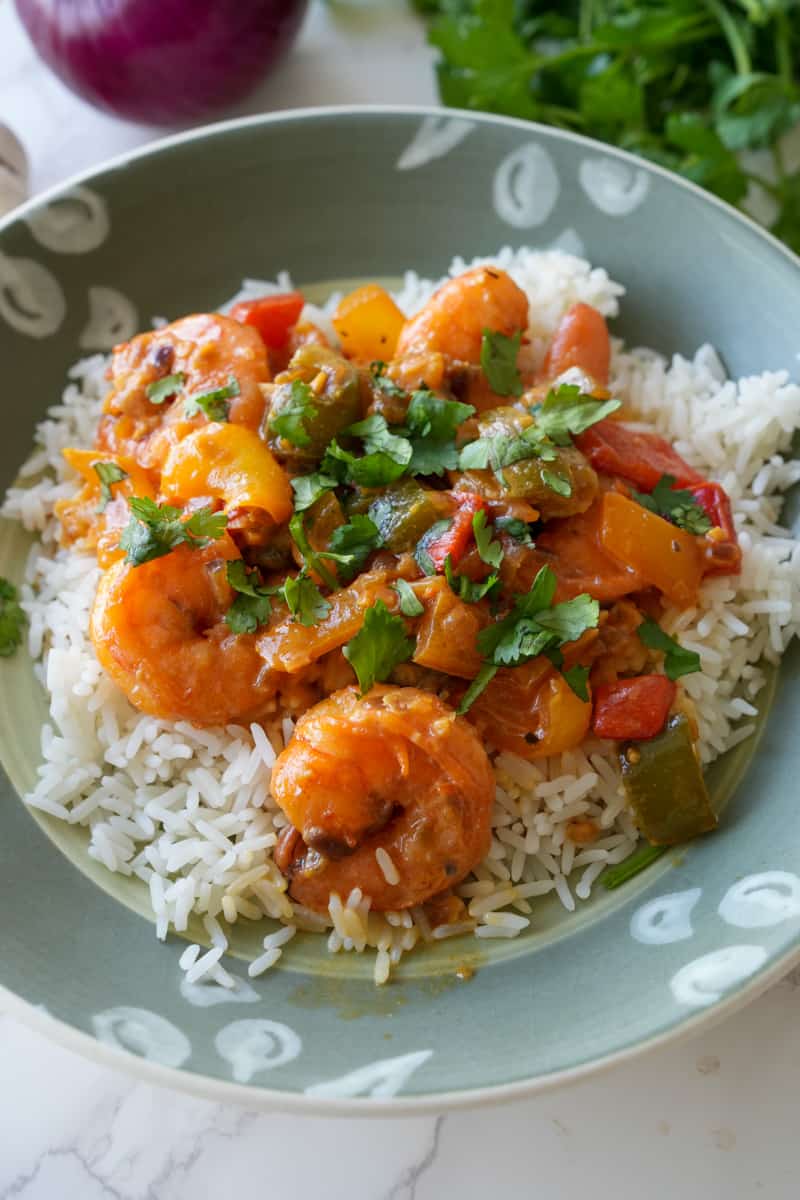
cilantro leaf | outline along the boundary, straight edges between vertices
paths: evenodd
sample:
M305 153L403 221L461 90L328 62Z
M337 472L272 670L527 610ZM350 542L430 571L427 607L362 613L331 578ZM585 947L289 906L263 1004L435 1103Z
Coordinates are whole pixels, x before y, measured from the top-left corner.
M294 494L294 512L303 512L309 508L324 494L337 486L338 482L333 476L318 472L312 474L291 478L291 484Z
M403 475L411 460L413 451L411 444L407 439L391 432L384 417L380 414L374 414L344 430L344 435L360 438L364 445L365 454L359 457L341 446L335 438L329 445L322 462L322 473L334 476L338 481L368 488L385 486Z
M373 521L367 515L355 514L349 523L336 528L332 533L329 543L330 550L340 556L337 560L340 564L339 573L340 582L347 583L360 571L370 554L384 544L382 535Z
M313 550L306 532L302 513L295 512L289 523L289 532L302 556L305 570L314 570L331 590L335 590L338 586L337 579L321 561L323 557L334 558L338 556Z
M17 588L6 579L0 576L0 657L10 657L23 641L23 629L27 621L26 615L18 602L18 595Z
M279 593L281 588L266 588L260 582L260 576L257 569L249 570L243 560L231 560L226 565L226 574L229 585L238 593L224 619L234 634L253 633L268 620L272 612L271 597Z
M641 505L650 511L659 515L678 527L692 534L703 535L711 529L712 522L703 507L697 503L692 493L686 489L674 489L675 477L665 474L660 478L650 494L642 493L632 490L632 496Z
M415 644L413 639L407 636L404 623L399 616L391 614L381 599L365 611L364 623L361 629L343 648L343 653L355 670L362 695L366 694L375 683L386 680L397 665L410 659L414 651Z
M482 509L474 514L472 522L474 536L478 553L481 560L496 569L500 567L503 557L503 550L500 542L492 538L492 530L487 525L486 511Z
M463 575L456 575L453 569L451 556L447 555L444 565L444 574L451 591L460 599L467 603L475 603L487 596L496 594L500 587L500 581L498 575L494 572L481 581L474 581Z
M314 396L309 385L301 380L296 379L287 385L282 385L277 389L268 423L270 430L294 446L300 448L310 445L312 440L306 428L306 423L313 420L318 414L318 408L313 404Z
M542 469L540 474L543 483L549 488L557 494L563 497L569 497L572 493L571 483L563 476L546 469Z
M496 531L505 533L524 546L530 547L534 545L528 524L521 519L509 516L496 518L494 523Z
M509 434L505 433L483 436L464 446L459 454L459 466L462 470L491 468L502 482L502 471L504 467L512 465L517 462L536 457L544 461L555 461L557 457L556 448L544 432L535 424L531 424L519 434Z
M621 407L621 402L616 399L600 401L582 393L576 385L563 384L550 390L541 405L532 410L537 425L556 445L565 446L570 444L571 436L580 434Z
M428 389L419 389L412 394L406 416L406 426L411 436L441 441L453 438L457 429L464 421L475 413L474 406L438 396Z
M175 373L152 382L145 387L145 393L152 404L158 405L162 404L168 399L176 394L183 386L185 382L185 375L181 373Z
M404 398L407 394L405 390L396 383L396 382L386 375L387 365L384 361L375 361L370 364L370 371L372 378L372 382L376 386L388 396L400 397Z
M131 517L120 537L119 547L125 551L125 561L131 565L138 566L168 554L179 545L187 544L194 548L202 548L222 536L227 524L227 518L224 513L215 513L207 507L196 510L187 521L182 520L182 513L180 509L164 504L160 505L148 497L132 497L129 502Z
M184 410L187 416L192 416L202 411L209 420L223 422L229 419L230 406L228 400L240 394L240 386L235 376L231 375L227 385L206 392L193 394L185 399Z
M647 619L637 629L637 635L648 648L665 653L664 665L665 673L670 680L676 680L682 676L701 671L700 654L685 649L653 620Z
M113 498L112 488L114 484L128 478L128 473L115 463L108 461L99 461L92 464L93 468L100 482L100 492L101 498L96 511L100 513L104 512L107 505Z
M401 611L405 616L414 617L424 614L424 607L407 581L403 579L398 579L392 586L399 596L400 606Z
M588 688L589 668L581 665L576 665L562 672L564 678L576 696L581 700L588 703L590 698Z
M287 577L283 587L284 598L291 614L297 622L307 627L315 625L329 614L331 605L322 595L318 587L308 576L302 572L296 577Z
M499 667L490 663L484 663L479 670L478 674L466 691L456 711L460 715L464 715L475 701L482 693L497 673Z
M493 392L501 396L521 396L523 389L523 383L516 364L522 337L521 330L509 337L500 332L486 329L483 333L480 358L481 366Z

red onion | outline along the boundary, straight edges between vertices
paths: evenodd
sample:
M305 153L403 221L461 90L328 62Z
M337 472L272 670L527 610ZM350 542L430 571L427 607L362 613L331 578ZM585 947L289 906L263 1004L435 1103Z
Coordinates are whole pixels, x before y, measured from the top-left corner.
M147 123L171 124L194 119L239 100L288 49L301 24L309 0L15 0L18 13L40 56L68 87L92 103L128 118Z

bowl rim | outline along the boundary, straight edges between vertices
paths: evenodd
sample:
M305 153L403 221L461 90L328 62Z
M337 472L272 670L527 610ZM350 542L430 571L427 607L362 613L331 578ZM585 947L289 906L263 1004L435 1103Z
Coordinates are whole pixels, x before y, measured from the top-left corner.
M202 1073L167 1067L104 1043L30 1003L0 983L0 1010L85 1058L138 1077L153 1085L257 1110L344 1117L428 1115L512 1102L590 1078L649 1052L707 1030L749 1004L800 962L800 933L795 944L710 1007L689 1015L660 1033L581 1064L515 1082L419 1096L320 1098L297 1092L225 1081ZM604 142L574 132L515 117L436 105L353 104L296 108L230 118L157 138L74 174L35 195L0 218L0 238L19 221L23 221L43 207L103 175L171 149L247 129L312 120L333 120L353 116L459 119L491 126L505 127L555 141L566 141L617 160L629 167L649 172L686 191L743 225L800 271L800 256L750 216L705 189L662 166Z

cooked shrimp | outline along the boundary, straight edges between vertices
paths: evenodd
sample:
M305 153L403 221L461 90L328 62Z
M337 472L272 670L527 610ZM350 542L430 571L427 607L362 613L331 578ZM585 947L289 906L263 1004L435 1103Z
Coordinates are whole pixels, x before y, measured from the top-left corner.
M464 362L476 363L480 361L483 334L486 329L510 336L528 327L528 298L507 273L495 267L479 266L449 280L438 289L424 307L406 323L400 335L395 358L427 352L439 352Z
M490 841L490 820L495 788L490 762L474 730L434 695L414 688L377 685L362 699L354 687L345 688L317 705L300 719L290 742L276 762L272 776L272 794L302 837L289 870L291 895L302 904L321 912L327 911L330 891L345 896L358 886L377 910L400 909L415 905L458 883L487 853ZM399 880L390 884L377 859L383 849Z
M115 349L110 369L112 388L106 399L96 441L97 448L130 456L147 468L160 467L173 444L207 418L203 415L186 416L183 399L225 387L234 376L239 390L230 400L229 421L258 431L266 405L260 386L270 378L266 349L256 329L219 314L198 314L182 318L159 330L137 336ZM173 374L184 377L176 393L157 404L147 396L146 387Z
M575 303L564 315L554 334L542 366L541 378L549 382L570 368L577 368L588 375L594 384L604 387L608 382L611 352L610 340L605 318L598 310L584 303Z
M118 561L101 578L90 622L90 632L100 663L138 709L155 716L210 725L253 719L263 712L276 693L276 674L267 672L255 648L254 635L234 635L222 618L235 597L225 578L225 561L240 557L232 540L226 536L201 549L180 546L164 556L135 567Z

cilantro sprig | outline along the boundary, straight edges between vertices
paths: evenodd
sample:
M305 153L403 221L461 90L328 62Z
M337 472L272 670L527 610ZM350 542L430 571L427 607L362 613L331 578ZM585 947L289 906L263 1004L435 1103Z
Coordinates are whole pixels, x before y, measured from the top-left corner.
M145 393L152 404L158 405L162 404L180 391L185 383L185 375L181 373L174 373L152 382L145 387Z
M230 400L240 394L240 386L236 377L231 375L226 385L187 397L184 403L184 411L187 416L192 416L201 412L205 414L210 421L224 422L228 421L230 412Z
M407 636L405 625L401 617L391 614L382 600L378 600L366 611L362 629L343 647L343 652L356 673L361 694L366 694L375 683L388 679L395 667L411 658L415 645L414 640Z
M617 399L598 400L583 393L577 385L563 384L550 390L542 403L531 410L539 429L545 433L552 442L559 446L570 446L572 436L580 434L621 407L621 401Z
M158 504L148 497L132 497L129 501L131 516L121 535L119 545L125 552L125 562L133 566L138 566L168 554L178 546L184 544L196 549L202 548L221 537L227 525L227 516L223 513L214 513L210 507L199 508L186 519L181 509L165 504Z
M569 601L553 604L557 583L555 573L545 565L539 571L528 593L516 596L510 612L503 618L480 632L477 641L485 663L462 700L459 712L466 712L501 667L517 667L543 654L552 654L568 643L575 641L588 629L597 627L599 620L599 603L587 594L582 594Z
M703 507L699 505L690 491L685 489L675 489L676 478L666 473L660 478L650 494L642 493L632 490L632 496L641 505L650 511L663 517L678 527L692 534L705 535L712 527L712 522Z
M100 513L104 512L108 504L113 498L112 486L128 478L128 473L117 464L110 461L99 461L92 464L94 470L100 483L100 500L96 511Z
M520 331L509 337L501 332L484 329L482 337L480 362L490 387L497 395L519 397L523 391L523 383L517 364L522 335Z
M369 488L381 487L393 482L405 473L411 461L413 450L411 443L405 438L391 431L383 415L374 414L344 430L344 435L359 438L363 444L364 454L358 455L342 446L336 438L330 442L322 461L321 470L324 475L335 477L338 482Z
M341 583L347 583L360 572L370 554L384 545L383 538L374 522L366 515L354 514L350 522L335 529L330 537L329 544L330 551L336 554L336 561L340 564L338 573Z
M318 410L314 403L314 395L309 385L298 378L289 384L281 386L274 400L268 423L270 431L296 447L300 448L310 445L312 440L307 428L307 423L312 421L318 414Z
M225 621L234 634L253 633L270 618L272 610L271 598L283 591L282 587L265 587L260 581L260 572L255 568L249 569L242 560L232 560L226 564L226 575L229 585L237 592L237 596L225 616Z
M665 673L669 679L674 681L685 675L701 671L701 663L699 654L684 648L652 619L646 619L636 630L641 641L649 648L661 652L665 655L664 664Z
M400 577L391 587L398 593L400 610L403 615L410 617L421 616L424 612L424 606L418 598L408 582Z
M0 577L0 657L10 657L22 643L24 627L27 621L26 615L18 602L18 595L17 588L7 579Z

